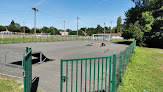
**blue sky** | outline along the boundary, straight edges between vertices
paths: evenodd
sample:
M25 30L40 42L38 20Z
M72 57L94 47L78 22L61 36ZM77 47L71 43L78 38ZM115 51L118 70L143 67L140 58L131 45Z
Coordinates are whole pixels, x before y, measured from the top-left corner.
M32 9L33 7L38 9L40 10L36 13L37 19L37 25L36 23L37 28L42 28L40 27L46 26L48 27L53 26L59 29L64 29L64 19L66 22L66 29L70 29L75 30L77 29L77 15L79 18L79 28L84 27L94 27L94 28L99 24L104 27L104 22L108 28L109 25L110 27L110 21L112 21L112 27L116 26L116 22L118 17L121 16L123 20L125 17L125 13L129 8L134 7L134 3L130 0L1 0L0 11L0 25L6 26L10 24L11 20L13 20L17 23L18 23L22 26L23 26L23 22L25 22L25 25L31 28L35 27L34 26L34 12Z

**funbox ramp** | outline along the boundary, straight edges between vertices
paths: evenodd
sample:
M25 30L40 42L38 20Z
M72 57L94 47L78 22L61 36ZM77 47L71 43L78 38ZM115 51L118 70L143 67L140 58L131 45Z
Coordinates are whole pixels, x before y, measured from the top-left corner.
M23 68L23 57L25 54L24 53L10 52L5 52L5 56L4 54L5 58L5 64L6 66L10 66L19 68ZM32 53L32 57L33 55L32 60L32 64L40 64L44 62L51 61L53 60L48 58L40 51L35 51L33 52Z

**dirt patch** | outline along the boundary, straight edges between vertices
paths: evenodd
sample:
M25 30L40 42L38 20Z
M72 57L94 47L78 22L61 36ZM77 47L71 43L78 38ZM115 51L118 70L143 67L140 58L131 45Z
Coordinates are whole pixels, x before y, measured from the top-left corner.
M159 70L163 71L163 66L162 66L158 68Z
M159 53L163 54L163 50L159 49L155 49L151 51Z

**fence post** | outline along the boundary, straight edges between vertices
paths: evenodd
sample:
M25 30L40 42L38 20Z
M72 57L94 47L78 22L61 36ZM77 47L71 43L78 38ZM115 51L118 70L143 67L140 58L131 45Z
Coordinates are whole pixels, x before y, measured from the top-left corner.
M33 35L32 37L32 43L33 41Z
M24 35L23 37L23 44L24 42Z
M126 47L126 60L125 58L126 62L126 66L127 66L128 58L128 47Z
M120 62L120 71L119 82L119 86L121 84L121 80L122 68L122 59L123 53L121 51L120 55L121 53Z
M115 92L115 85L116 73L116 56L118 56L114 54L113 57L113 66L112 79L112 92Z
M48 41L48 35L47 37L47 43Z
M60 82L61 80L60 92L62 92L62 86L63 80L62 76L64 75L62 75L63 69L62 71L63 62L61 58L61 67L60 65L61 69L61 78Z
M109 69L109 92L110 92L111 88L111 70L112 72L111 68L112 70L111 64L112 66L112 57L110 56Z
M14 35L12 38L12 43L14 43Z
M42 34L40 37L40 41L41 43L41 38Z

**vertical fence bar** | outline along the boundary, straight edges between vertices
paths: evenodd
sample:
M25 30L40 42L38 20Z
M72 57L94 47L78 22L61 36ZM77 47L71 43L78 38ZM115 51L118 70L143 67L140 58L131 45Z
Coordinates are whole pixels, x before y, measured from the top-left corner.
M99 91L99 62L100 62L98 58L98 82L97 87L97 91Z
M80 92L82 92L82 59L81 62L81 83Z
M71 61L72 65L71 63L71 92L73 92L73 61Z
M118 82L119 86L121 84L121 80L122 68L122 60L123 52L121 52L120 55L121 55L120 60L120 70L119 83Z
M87 60L86 58L85 67L85 92L87 91Z
M78 59L76 62L76 92L78 91Z
M60 65L61 69L61 81L60 92L62 92L62 86L63 84L62 85L63 81L63 77L62 79L63 74L62 76L63 70L62 71L63 62L61 58L61 67Z
M112 92L115 92L115 85L116 73L116 55L114 53L113 58L113 67L112 80Z
M90 74L89 87L89 92L91 92L91 58L90 60Z
M105 66L106 70L104 71L106 71L105 78L105 92L107 89L107 57L106 59L106 68Z
M126 47L126 62L125 63L127 64L125 64L127 67L128 57L128 47Z
M110 60L109 65L109 85L108 89L109 87L109 92L111 91L111 73L112 69L111 71L112 67L111 68L112 61L112 57L110 57L110 58L109 62Z
M68 60L66 63L66 92L68 92Z
M103 89L103 57L102 59L102 78L101 82L102 80L101 87L101 92Z
M32 56L30 54L30 63L28 60L29 64L29 65L30 70L29 68L30 77L29 75L30 79L30 91L32 87ZM29 47L29 51L32 51L31 47L30 49Z
M94 81L93 92L95 92L95 74L96 70L95 72L96 66L96 60L94 58Z

